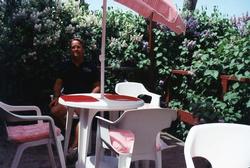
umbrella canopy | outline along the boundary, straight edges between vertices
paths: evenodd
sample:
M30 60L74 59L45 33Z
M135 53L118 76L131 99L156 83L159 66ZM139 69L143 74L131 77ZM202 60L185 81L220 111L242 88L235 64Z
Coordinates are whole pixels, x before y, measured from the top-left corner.
M186 29L185 25L181 18L172 2L172 0L114 0L128 7L136 12L142 16L146 18L150 18L155 22L165 25L171 30L179 34L183 32L184 33Z
M165 25L171 30L177 33L178 34L185 33L186 28L184 23L177 11L171 0L114 0L128 7L136 12L140 15L146 18L148 18L155 22ZM99 58L99 59L101 63L101 98L104 98L104 76L105 66L104 62L105 58L105 49L106 41L105 43L106 33L106 16L107 0L103 0L103 4L102 31L102 39L101 54Z

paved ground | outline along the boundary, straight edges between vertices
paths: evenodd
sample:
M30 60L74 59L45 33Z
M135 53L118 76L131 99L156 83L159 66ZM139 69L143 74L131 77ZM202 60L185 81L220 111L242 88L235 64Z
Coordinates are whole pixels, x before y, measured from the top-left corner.
M163 168L186 168L185 163L183 151L183 143L181 143L163 134L162 138L165 141L170 145L173 146L168 149L167 149L162 152L163 164ZM21 162L19 168L50 168L50 163L48 159L48 155L46 146L39 146L41 147L36 147L28 148L24 153L23 157L21 158ZM4 140L2 134L0 134L0 168L9 168L16 148L16 146ZM204 168L207 166L204 166L204 162L200 161L202 162L198 162L197 167L200 168ZM68 163L66 168L75 168L74 163ZM150 167L154 168L153 164L152 162ZM56 158L58 162L58 158L56 157Z

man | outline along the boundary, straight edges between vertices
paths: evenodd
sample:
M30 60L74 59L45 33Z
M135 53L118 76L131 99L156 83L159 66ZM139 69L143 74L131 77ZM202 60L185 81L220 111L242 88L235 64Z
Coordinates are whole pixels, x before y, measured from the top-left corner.
M55 82L53 90L54 90L54 97L50 104L51 111L56 121L61 128L65 128L65 117L67 112L66 108L58 103L58 99L61 94L85 93L96 93L100 91L99 73L95 66L88 62L84 60L84 43L80 38L75 38L70 41L71 57L71 61L65 62L61 68L59 72L58 76ZM78 140L78 130L76 127L76 132L74 141L70 148L77 148ZM80 112L74 111L78 114Z

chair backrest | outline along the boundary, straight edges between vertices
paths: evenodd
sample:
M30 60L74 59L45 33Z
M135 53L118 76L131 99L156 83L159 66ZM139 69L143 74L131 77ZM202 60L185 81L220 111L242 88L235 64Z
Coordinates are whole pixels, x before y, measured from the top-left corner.
M3 131L4 137L8 137L7 128L7 123L10 122L16 122L25 121L25 119L19 118L21 117L17 115L11 112L10 112L8 107L13 107L2 102L0 102L0 122L2 122L3 126ZM42 121L38 122L41 123L42 123Z
M12 113L7 109L5 108L1 108L4 106L1 106L2 101L1 103L0 101L0 121L3 126L2 131L3 131L3 135L6 139L8 137L7 124L7 122L16 122L23 121L21 118L16 115Z
M135 137L135 141L132 156L132 160L149 159L150 160L155 157L156 147L156 137L157 135L162 129L170 127L172 121L176 119L177 117L177 113L175 110L164 108L155 108L151 109L141 109L131 110L124 112L118 120L117 119L118 122L116 126L121 129L125 129L130 130L134 133Z
M5 103L1 101L0 102L0 107L3 109L7 111L11 111L13 109L11 108L12 106Z
M190 130L186 139L185 144L184 151L187 168L194 168L194 163L193 165L192 157L202 157L207 159L211 164L213 168L246 168L250 167L250 126L238 124L222 123L213 123L211 124L205 124L193 126Z
M141 94L146 93L144 92L148 92L144 86L143 85L143 84L135 82L120 82L122 83L117 83L115 87L115 92L119 94L124 95L136 97Z
M8 122L15 122L20 121L20 118L16 115L10 112L6 109L5 109L0 106L0 119Z
M0 131L1 131L4 138L7 138L8 137L7 133L7 129L6 122L7 118L6 120L7 117L5 113L6 111L0 107L0 124L1 130Z
M155 107L160 107L160 95L158 95L154 93L148 91L143 84L135 82L119 82L121 83L117 83L115 87L115 92L118 94L130 96L136 97L142 94L148 95L152 97L151 103L149 103Z

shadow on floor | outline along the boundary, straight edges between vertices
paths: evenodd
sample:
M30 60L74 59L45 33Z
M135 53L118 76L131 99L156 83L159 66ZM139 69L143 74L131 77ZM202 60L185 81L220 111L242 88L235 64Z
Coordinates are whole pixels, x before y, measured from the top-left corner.
M163 133L161 137L167 144L171 146L170 147L162 152L163 166L163 168L186 168L185 163L183 147L184 147L184 143L173 138L164 133ZM19 168L51 168L48 155L47 147L44 145L45 146L33 147L29 148L25 150L23 156L19 165ZM14 157L16 146L4 140L0 131L0 168L9 168L13 157ZM197 168L209 168L204 160L199 160L199 158L196 162ZM74 163L67 164L67 168L75 168ZM54 152L58 165L59 165L58 157L56 152ZM150 161L150 168L154 168L154 163ZM133 167L135 166L130 166Z

